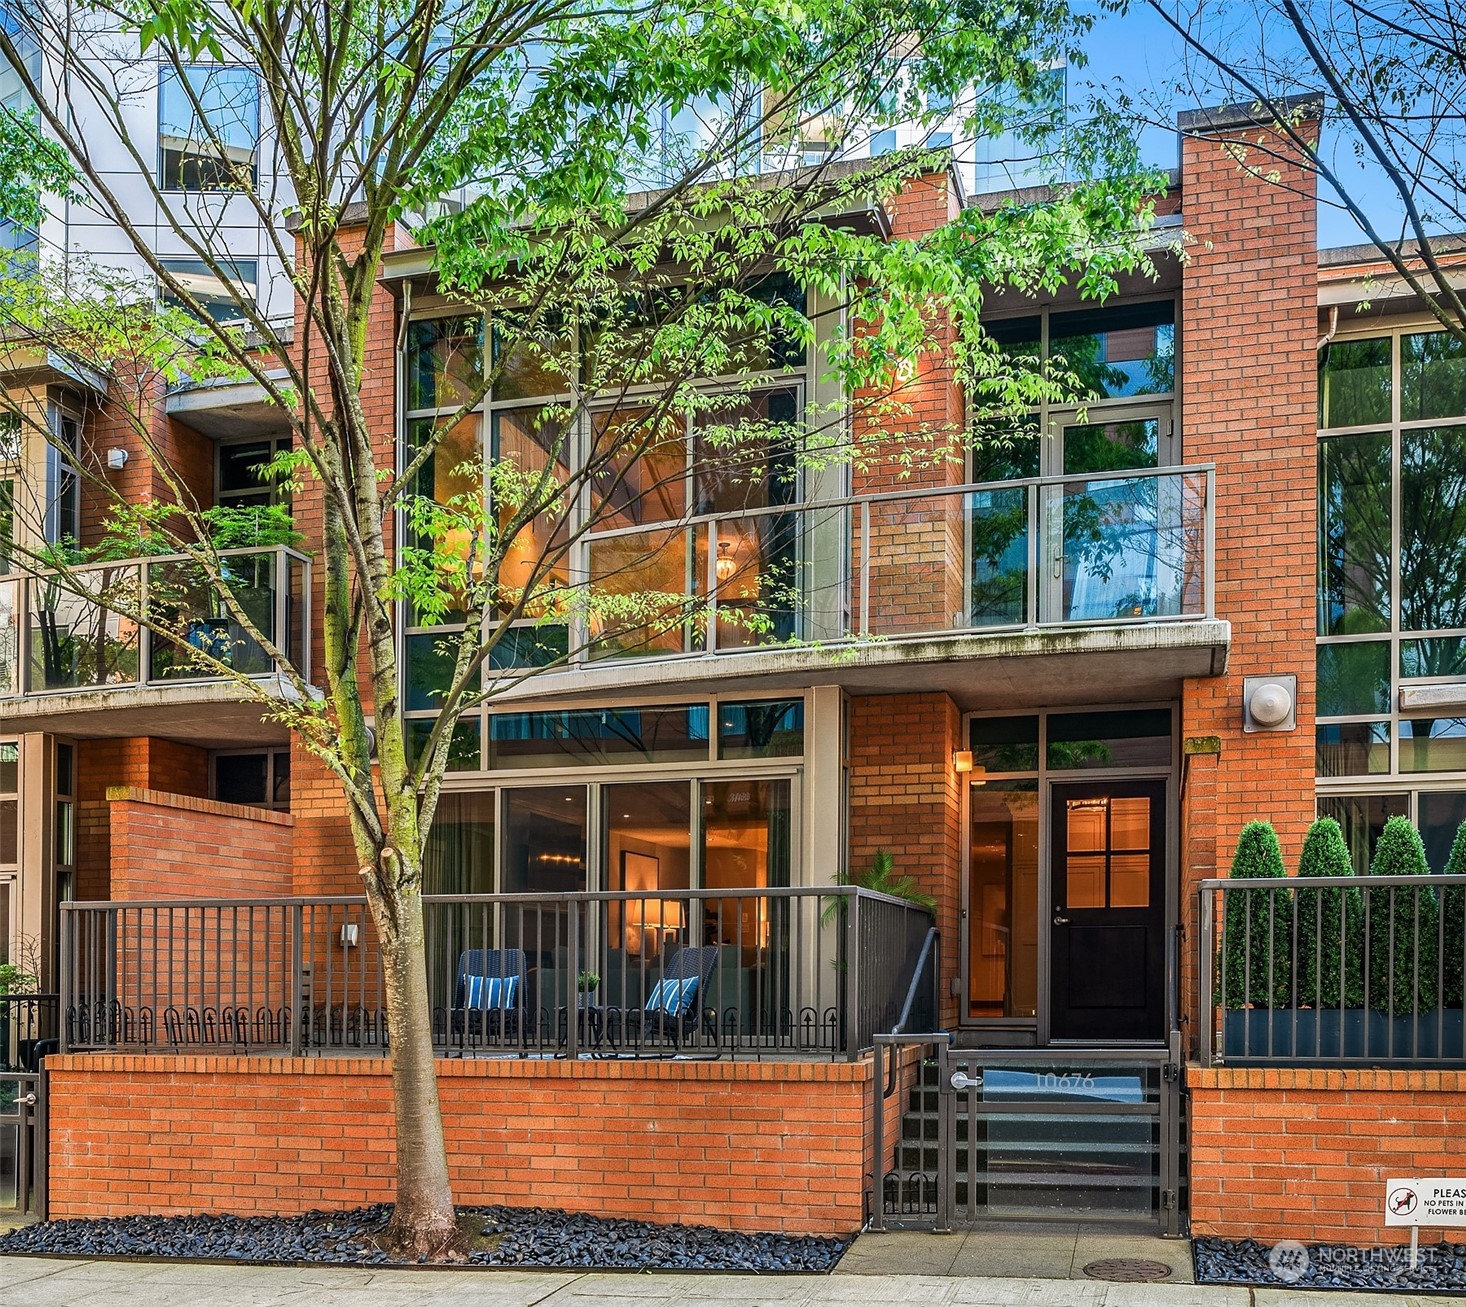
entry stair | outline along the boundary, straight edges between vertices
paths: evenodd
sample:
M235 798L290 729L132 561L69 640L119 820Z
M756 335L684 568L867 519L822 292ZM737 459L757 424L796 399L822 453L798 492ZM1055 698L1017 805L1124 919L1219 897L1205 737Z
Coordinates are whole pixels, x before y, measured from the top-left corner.
M982 1083L966 1092L942 1093L936 1060L922 1061L907 1091L894 1170L886 1183L886 1211L894 1216L893 1201L907 1215L936 1212L938 1185L950 1176L955 1217L1152 1220L1166 1204L1184 1200L1162 1188L1163 1133L1159 1116L1135 1114L1136 1105L1157 1101L1167 1071L1160 1064L1110 1065L1086 1073L1082 1057L1074 1057L1075 1073L987 1064L970 1072ZM948 1159L941 1156L940 1116L945 1098L955 1112Z

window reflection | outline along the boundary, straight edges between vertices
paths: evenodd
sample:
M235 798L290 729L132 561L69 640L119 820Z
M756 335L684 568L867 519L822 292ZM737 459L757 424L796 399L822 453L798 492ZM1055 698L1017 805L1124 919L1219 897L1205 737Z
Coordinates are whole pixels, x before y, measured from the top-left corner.
M643 894L642 898L608 904L610 940L633 958L653 958L674 947L687 925L688 902L673 892L691 887L691 787L686 781L607 785L602 789L606 824L607 877L608 889Z
M1037 1008L1038 848L1038 805L1037 782L1018 782L1005 785L992 783L971 789L969 852L969 1015L976 1017L1033 1017Z

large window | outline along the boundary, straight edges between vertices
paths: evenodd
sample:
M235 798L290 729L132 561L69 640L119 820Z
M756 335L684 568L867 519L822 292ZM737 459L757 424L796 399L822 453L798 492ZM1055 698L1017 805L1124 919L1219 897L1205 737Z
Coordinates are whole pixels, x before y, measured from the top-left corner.
M232 190L255 185L259 136L259 83L255 70L231 65L188 65L180 72L170 67L161 67L159 84L158 153L159 186L174 191Z
M500 529L498 574L506 611L525 596L523 615L489 660L488 673L582 657L683 654L705 648L710 621L692 620L712 586L718 587L718 647L786 639L797 633L798 515L778 511L799 504L801 488L794 442L804 411L804 346L776 329L729 344L728 379L760 378L752 388L708 378L710 403L669 412L655 382L585 395L604 382L610 349L626 355L668 305L658 303L633 312L613 331L588 331L582 341L553 323L532 339L509 343L478 315L414 319L407 327L403 382L406 461L436 437L439 443L418 472L417 493L441 503L481 492L495 505ZM410 678L430 695L451 665L443 637L459 629L449 616L408 628ZM787 278L771 275L747 291L751 299L788 307L800 293ZM582 576L605 601L565 621L564 591ZM730 515L717 531L689 519L708 514ZM561 493L584 473L585 493ZM485 363L491 364L493 386L485 390ZM734 390L724 407L718 394Z
M244 306L256 300L258 284L258 261L250 259L227 259L216 262L220 275L203 260L176 258L162 258L161 264L207 316L220 323L239 321L244 317ZM186 301L164 285L159 288L162 303L178 307L186 307Z
M1402 329L1385 336L1332 342L1321 366L1318 451L1317 772L1325 780L1392 774L1466 773L1466 685L1459 704L1447 689L1438 692L1446 707L1428 712L1411 706L1411 687L1466 683L1466 350L1447 332Z

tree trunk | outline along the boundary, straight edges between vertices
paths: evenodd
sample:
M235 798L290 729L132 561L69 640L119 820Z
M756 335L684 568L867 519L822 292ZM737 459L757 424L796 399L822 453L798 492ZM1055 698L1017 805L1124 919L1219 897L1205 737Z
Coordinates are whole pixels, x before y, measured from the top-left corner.
M427 985L423 904L416 890L397 894L394 931L379 931L389 1027L397 1158L395 1208L384 1238L391 1251L405 1257L442 1260L456 1254L458 1235L446 1152L432 1038L431 1012Z

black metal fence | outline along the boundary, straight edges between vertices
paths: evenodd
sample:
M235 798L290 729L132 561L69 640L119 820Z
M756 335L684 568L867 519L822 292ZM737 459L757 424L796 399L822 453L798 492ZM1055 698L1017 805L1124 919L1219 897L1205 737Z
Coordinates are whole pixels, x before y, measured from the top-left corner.
M36 1072L42 1057L57 1046L59 1027L59 995L34 993L0 994L0 1072Z
M1380 876L1205 880L1199 887L1199 1055L1205 1064L1466 1064L1463 1036L1463 980L1466 976L1466 875Z
M898 1015L933 917L908 902L848 886L822 889L696 890L540 895L425 896L429 996L434 1042L443 1054L599 1055L608 1057L825 1055L855 1057ZM364 900L355 898L66 904L62 914L61 1038L66 1049L177 1049L207 1047L245 1051L384 1050L389 1043L383 978L373 925Z

